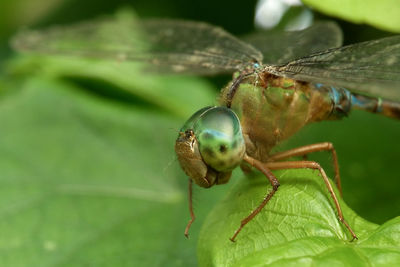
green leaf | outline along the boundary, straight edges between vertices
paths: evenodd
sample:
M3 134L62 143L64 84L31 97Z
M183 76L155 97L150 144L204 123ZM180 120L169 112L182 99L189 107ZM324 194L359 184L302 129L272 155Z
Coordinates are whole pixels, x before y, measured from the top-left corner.
M218 206L211 212L202 228L198 245L199 262L201 266L291 266L296 265L309 266L322 265L327 266L338 265L360 266L383 265L389 266L398 263L400 259L400 217L395 218L380 226L371 223L358 216L340 199L340 203L346 220L356 233L359 239L350 243L351 236L345 227L337 218L337 212L323 181L315 170L286 170L275 172L281 184L276 194L258 215L244 227L234 243L229 240L244 218L249 215L251 211L257 207L271 187L266 178L260 175L241 179Z
M394 32L400 32L400 6L398 0L383 0L379 1L373 0L327 0L323 1L315 0L303 0L303 3L321 12L347 20L354 23L366 23L381 29Z
M91 63L74 59L62 60L40 58L30 59L24 57L8 71L15 79L2 83L9 87L0 97L0 162L1 176L0 227L3 231L0 240L0 266L80 266L84 265L131 266L186 266L196 264L195 243L198 229L211 202L215 201L221 191L211 194L204 202L209 204L197 210L199 219L193 227L190 240L186 239L183 234L189 215L187 204L187 177L180 169L174 157L173 145L179 128L185 120L180 117L191 115L198 105L206 105L213 102L215 94L203 80L191 78L157 77L145 75L129 68L101 62ZM131 96L130 101L121 101L112 94L123 89ZM179 91L186 90L187 94L174 98ZM81 82L84 78L92 84Z
M9 72L19 78L23 75L32 76L35 72L40 76L54 79L65 78L80 82L79 85L83 86L92 91L99 92L106 97L115 97L119 95L118 100L122 100L125 102L135 102L139 99L145 102L142 104L149 104L154 107L163 109L173 114L185 119L198 109L213 103L215 96L213 95L214 91L210 88L210 84L199 78L176 76L158 75L144 71L142 65L133 63L97 60L86 60L74 57L26 56L14 61L9 67Z

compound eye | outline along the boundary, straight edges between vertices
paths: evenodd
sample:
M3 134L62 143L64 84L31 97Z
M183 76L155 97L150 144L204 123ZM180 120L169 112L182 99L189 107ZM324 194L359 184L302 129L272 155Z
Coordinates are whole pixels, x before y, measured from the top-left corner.
M239 165L242 160L245 150L245 146L244 139L242 134L240 122L237 116L231 109L223 107L215 107L204 112L194 125L194 131L199 147L200 154L207 165L218 171L223 172L230 171Z

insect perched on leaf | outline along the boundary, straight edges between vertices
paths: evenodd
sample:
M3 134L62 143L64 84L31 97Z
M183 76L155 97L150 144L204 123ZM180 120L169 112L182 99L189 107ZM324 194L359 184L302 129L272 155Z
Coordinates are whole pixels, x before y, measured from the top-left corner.
M341 47L341 31L333 22L322 22L300 32L260 33L249 36L243 42L222 29L205 23L175 20L144 20L139 22L126 14L114 19L103 19L71 26L55 27L41 31L25 31L13 38L13 46L17 50L143 62L148 63L152 69L158 71L203 74L234 73L234 79L222 90L218 106L206 107L196 112L183 126L176 141L175 150L182 168L189 177L189 205L191 217L185 231L186 236L195 217L192 206L192 182L205 188L229 182L233 168L249 165L262 172L272 185L272 189L249 215L241 221L239 227L230 239L234 241L241 229L256 216L273 196L280 185L271 170L306 168L317 170L324 181L336 207L339 219L349 231L353 239L358 238L343 216L337 197L325 172L317 162L305 160L297 161L283 161L292 157L303 156L316 151L329 151L332 155L335 173L335 181L341 193L341 187L337 156L333 145L328 142L308 145L273 154L270 150L280 142L290 137L307 124L323 120L339 119L355 108L400 119L400 35Z

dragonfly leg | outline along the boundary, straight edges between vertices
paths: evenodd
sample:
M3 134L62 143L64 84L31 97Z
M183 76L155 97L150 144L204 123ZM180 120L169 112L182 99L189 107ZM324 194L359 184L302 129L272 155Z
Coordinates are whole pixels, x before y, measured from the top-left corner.
M251 71L247 70L243 72L232 82L232 83L226 95L226 105L229 109L231 107L232 101L235 94L240 85L244 79L248 77L254 73L254 71Z
M188 233L191 226L195 219L195 216L193 211L192 198L192 183L193 183L191 178L189 178L188 189L189 208L191 218L188 223L185 229L184 235L185 235L187 239L189 237L189 233Z
M244 226L256 216L263 208L273 196L277 190L279 186L279 182L271 171L266 167L265 167L263 163L245 154L244 159L247 163L261 171L269 180L273 188L272 189L264 198L260 205L255 209L252 211L250 215L245 218L241 221L240 226L235 232L233 236L229 239L233 242L234 242L236 237L240 232Z
M319 171L332 198L335 204L339 219L345 226L348 229L352 236L352 242L354 239L358 239L356 235L347 222L344 218L341 208L335 193L329 180L325 172L321 166L317 162L311 161L287 161L285 162L269 162L264 164L264 166L272 170L287 169L295 169L306 168L315 169Z
M269 161L278 161L297 156L303 156L303 160L307 160L306 155L314 152L325 151L330 151L332 155L333 167L334 165L335 178L334 180L337 186L342 198L342 191L340 175L338 162L336 150L334 148L333 144L329 142L322 142L324 143L319 143L303 146L285 151L274 154L269 157Z

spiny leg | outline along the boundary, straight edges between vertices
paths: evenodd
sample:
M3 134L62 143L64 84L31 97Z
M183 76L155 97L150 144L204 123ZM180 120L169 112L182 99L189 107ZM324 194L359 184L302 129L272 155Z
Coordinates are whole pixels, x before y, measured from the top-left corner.
M253 74L254 71L245 70L236 78L235 78L230 87L226 95L226 105L229 109L231 107L232 101L234 96L236 92L243 80Z
M240 232L245 225L250 221L259 213L272 197L275 193L280 185L279 182L269 169L265 167L263 163L253 158L252 158L245 154L244 158L243 159L252 166L256 168L262 172L269 180L272 186L272 191L267 194L264 198L261 204L255 209L251 212L251 214L242 220L239 228L235 231L234 235L229 239L233 242L234 242L236 237Z
M264 164L264 166L272 170L287 169L294 169L307 168L319 170L319 171L332 198L335 204L337 211L339 219L345 226L349 231L353 237L351 241L358 239L356 235L349 225L345 220L339 203L335 193L329 180L325 172L321 166L317 162L311 161L287 161L285 162L269 162Z
M184 235L185 235L187 239L189 236L189 234L188 233L191 226L195 219L195 216L193 211L192 200L192 183L193 183L191 178L189 178L188 188L188 192L189 208L191 218L188 223L185 229Z
M317 143L299 147L271 155L269 158L270 161L278 161L297 156L305 156L310 153L322 151L330 151L332 155L332 159L334 167L335 176L334 180L337 186L341 196L342 196L342 191L341 182L338 163L337 154L332 143L328 142L321 143ZM306 160L306 158L303 159Z

